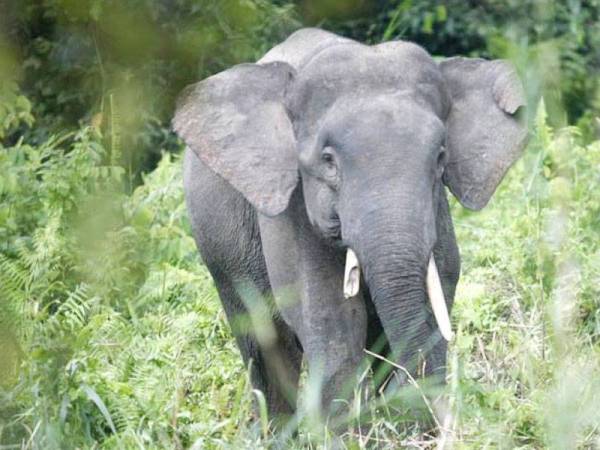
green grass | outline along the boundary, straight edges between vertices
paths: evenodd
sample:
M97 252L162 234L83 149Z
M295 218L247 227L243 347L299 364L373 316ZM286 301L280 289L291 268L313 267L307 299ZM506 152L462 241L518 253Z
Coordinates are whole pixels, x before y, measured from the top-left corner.
M20 141L0 151L0 448L38 449L67 448L137 449L188 448L352 448L427 448L435 443L427 428L407 419L396 402L356 404L340 442L313 420L306 400L297 433L274 436L267 431L265 411L255 418L251 403L262 395L252 391L208 273L202 265L190 233L182 197L180 159L165 154L157 167L133 193L126 193L123 169L110 165L111 154L101 146L97 129L83 128L76 134L56 136L36 146ZM541 107L527 153L510 172L487 209L473 214L452 203L463 265L452 321L458 334L450 349L447 392L455 419L450 433L456 448L600 448L600 289L600 198L600 142L583 144L576 129L550 130ZM422 405L422 395L411 388L402 395L413 406ZM21 120L30 121L28 106L21 99ZM373 421L356 426L364 412L373 412Z

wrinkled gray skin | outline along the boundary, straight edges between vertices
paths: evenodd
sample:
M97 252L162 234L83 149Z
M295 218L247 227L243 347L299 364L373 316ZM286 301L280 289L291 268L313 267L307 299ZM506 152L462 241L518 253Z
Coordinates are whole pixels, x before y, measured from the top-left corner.
M409 42L391 42L369 47L318 29L302 29L268 52L257 64L241 64L190 87L182 95L174 120L174 128L188 146L184 163L185 194L198 247L213 277L245 363L251 363L253 385L265 393L271 415L293 412L301 360L306 357L310 374L322 381L322 406L328 407L334 398L348 396L367 347L389 352L389 357L414 374L445 377L446 346L430 310L425 283L427 263L433 251L450 311L459 274L459 257L444 185L467 207L476 210L484 207L508 168L520 156L527 134L514 114L524 105L520 82L506 62L452 57L438 64L423 49ZM360 294L346 301L342 294L345 248L354 249L364 271ZM239 319L249 314L251 321Z

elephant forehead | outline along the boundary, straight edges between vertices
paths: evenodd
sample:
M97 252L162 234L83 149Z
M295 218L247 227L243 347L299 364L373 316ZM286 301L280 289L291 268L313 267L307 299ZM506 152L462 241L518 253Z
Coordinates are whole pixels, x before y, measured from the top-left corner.
M415 96L424 99L438 116L443 116L447 101L442 76L436 64L427 52L415 44L407 42L396 41L369 47L358 43L349 43L336 45L322 51L316 55L300 70L294 83L287 96L289 109L295 114L297 131L301 134L312 133L326 113L340 97L351 95L357 98L368 98L378 93L400 91L412 91Z

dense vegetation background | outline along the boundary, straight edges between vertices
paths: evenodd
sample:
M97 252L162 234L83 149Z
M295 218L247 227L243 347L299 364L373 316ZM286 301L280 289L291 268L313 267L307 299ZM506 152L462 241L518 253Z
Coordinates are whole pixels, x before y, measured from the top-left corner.
M287 0L0 0L0 448L258 448L272 446L276 439L251 420L252 392L208 275L195 250L183 206L179 154L182 148L168 128L177 94L183 86L239 62L252 61L300 26L315 25L370 43L399 38L413 40L438 56L459 55L511 58L527 85L532 138L525 156L510 173L488 208L477 215L452 204L464 262L453 320L458 332L450 351L449 392L456 419L452 430L457 448L600 448L600 238L600 175L600 0L445 1ZM349 418L344 444L353 449L370 445L426 447L432 438L390 404L380 405L366 436L355 434L360 417ZM318 447L330 442L313 424L303 418L298 435L283 446Z

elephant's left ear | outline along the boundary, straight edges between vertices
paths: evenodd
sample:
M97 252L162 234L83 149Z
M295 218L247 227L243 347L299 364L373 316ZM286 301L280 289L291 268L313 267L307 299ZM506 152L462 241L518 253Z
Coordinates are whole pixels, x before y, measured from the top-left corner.
M488 61L481 59L475 59L458 57L445 60L439 64L452 101L447 121L447 147L449 154L449 161L444 174L444 182L465 207L478 211L486 205L508 169L520 156L527 142L527 130L517 114L520 108L525 106L525 98L522 85L514 70L507 62L500 60Z

